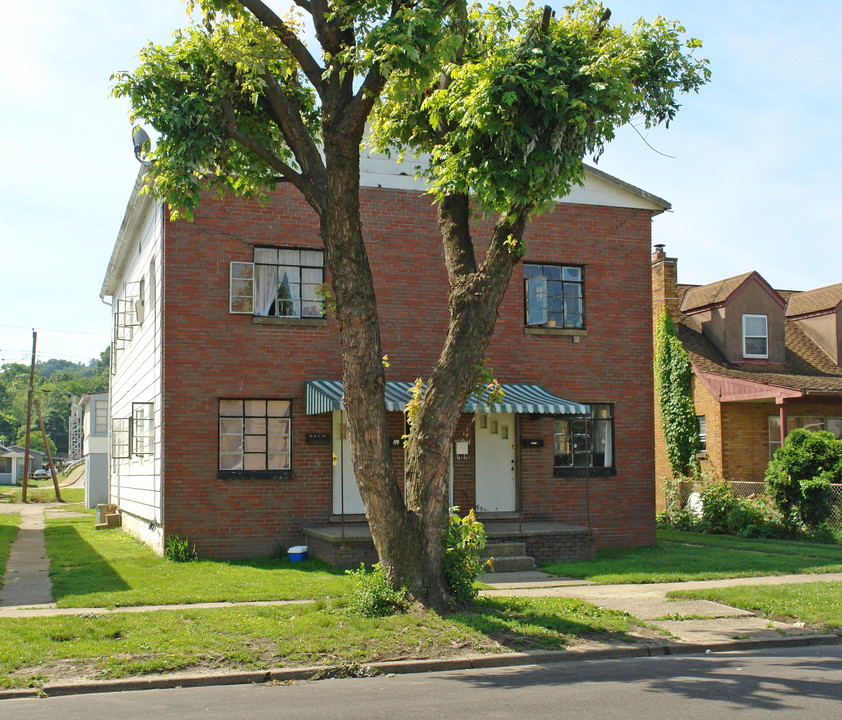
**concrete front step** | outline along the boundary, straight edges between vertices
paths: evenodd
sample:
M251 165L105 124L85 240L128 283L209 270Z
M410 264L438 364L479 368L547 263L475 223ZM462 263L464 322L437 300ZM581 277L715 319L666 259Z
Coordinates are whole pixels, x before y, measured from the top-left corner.
M496 558L526 556L526 545L522 542L506 542L496 543L487 543L483 552L486 557L494 557Z
M535 563L533 557L524 556L506 557L499 557L493 556L493 572L521 572L535 570Z
M493 572L516 572L533 570L535 566L534 558L527 556L525 543L519 542L507 542L503 543L488 543L484 550L484 559L493 558Z

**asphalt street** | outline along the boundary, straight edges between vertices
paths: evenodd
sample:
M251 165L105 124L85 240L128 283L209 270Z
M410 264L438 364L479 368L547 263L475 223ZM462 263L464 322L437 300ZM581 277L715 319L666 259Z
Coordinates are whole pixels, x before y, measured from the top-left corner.
M377 720L446 718L494 720L592 717L601 720L644 718L651 720L746 718L837 720L842 714L842 645L800 648L781 648L755 651L581 662L363 678L308 681L271 685L237 685L10 700L0 701L0 716L5 720L87 720L98 717L153 717L159 720L202 718L213 720L288 718L298 720Z

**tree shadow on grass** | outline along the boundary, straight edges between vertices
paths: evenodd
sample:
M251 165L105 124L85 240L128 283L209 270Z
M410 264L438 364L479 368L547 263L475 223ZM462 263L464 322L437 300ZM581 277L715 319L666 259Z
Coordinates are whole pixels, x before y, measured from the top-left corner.
M87 542L81 536L73 525L56 524L45 527L45 534L51 560L50 574L53 598L58 601L66 597L105 592L126 591L129 587L111 565Z
M595 607L576 600L567 608L543 607L541 602L528 601L522 598L500 597L479 599L470 612L457 613L447 617L451 622L487 636L506 648L516 651L523 651L535 649L558 650L569 647L576 638L580 638L632 644L640 640L626 633L636 621L627 614Z

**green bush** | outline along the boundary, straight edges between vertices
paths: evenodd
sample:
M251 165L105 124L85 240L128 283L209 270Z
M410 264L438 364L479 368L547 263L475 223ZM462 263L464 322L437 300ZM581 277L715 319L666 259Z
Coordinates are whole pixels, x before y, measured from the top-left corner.
M446 548L444 560L444 572L453 601L456 605L465 606L476 600L477 590L474 584L476 579L483 571L485 564L481 561L482 551L486 544L486 534L483 524L477 520L473 509L464 517L458 516L459 507L452 507L446 536Z
M378 617L383 617L405 611L408 607L405 587L395 591L391 586L385 572L380 563L375 564L370 571L366 570L365 566L362 562L358 569L345 571L357 581L357 585L351 596L348 609L351 614L369 618Z
M769 494L788 526L792 529L803 524L810 528L816 528L826 521L831 509L832 491L829 484L842 482L842 441L829 432L824 431L812 432L802 429L797 429L788 435L783 446L776 451L766 470L765 477Z
M729 519L737 504L737 499L727 482L720 480L706 484L700 493L702 505L702 525L709 533L728 533L730 529Z
M165 541L165 556L169 559L175 562L186 562L197 559L197 553L194 545L191 550L188 539L175 535L167 535Z

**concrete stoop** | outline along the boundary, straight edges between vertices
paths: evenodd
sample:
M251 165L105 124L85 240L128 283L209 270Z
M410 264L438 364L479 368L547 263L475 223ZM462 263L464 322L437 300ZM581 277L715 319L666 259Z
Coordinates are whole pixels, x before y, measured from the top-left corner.
M491 569L487 570L490 573L515 572L522 572L534 570L535 566L534 558L526 555L526 544L521 542L507 542L503 543L488 543L484 550L483 562L492 559Z
M96 513L97 521L94 527L95 530L101 530L121 527L122 523L122 519L117 504L99 504L96 508Z

